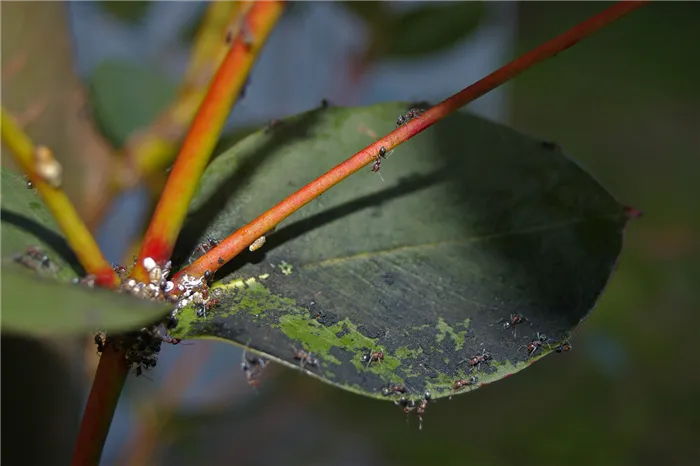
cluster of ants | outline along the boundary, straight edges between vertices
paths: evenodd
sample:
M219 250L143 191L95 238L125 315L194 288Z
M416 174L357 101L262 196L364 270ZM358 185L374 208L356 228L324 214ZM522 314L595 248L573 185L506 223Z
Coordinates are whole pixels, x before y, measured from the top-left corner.
M549 339L545 334L541 334L538 332L536 338L529 342L529 343L518 348L518 350L525 348L528 353L528 357L532 357L536 351L544 345L547 345L551 350L551 346L548 344ZM515 313L517 314L511 314L508 319L501 319L498 323L502 323L502 328L505 330L512 329L514 338L516 335L516 326L520 324L529 322L530 321L521 314ZM567 340L558 345L554 348L555 352L559 353L571 350L572 346Z
M406 112L402 114L397 118L396 125L397 128L418 117L426 111L421 108L413 108ZM381 168L382 159L386 159L393 151L387 153L386 149L383 145L379 150L374 163L373 163L371 171L378 173Z

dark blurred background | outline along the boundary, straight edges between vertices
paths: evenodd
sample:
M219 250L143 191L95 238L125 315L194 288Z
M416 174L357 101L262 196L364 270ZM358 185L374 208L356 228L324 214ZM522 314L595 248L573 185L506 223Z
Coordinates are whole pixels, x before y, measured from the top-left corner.
M241 350L222 343L198 342L165 348L156 370L128 381L103 456L104 465L240 465L581 464L697 464L700 459L700 353L697 349L700 309L700 62L700 3L660 2L642 8L469 106L469 110L560 144L623 203L646 214L630 224L619 268L598 307L572 340L574 350L564 356L548 358L515 376L472 393L429 405L422 430L392 405L348 394L284 368L269 367L259 391L248 386L240 370ZM439 16L424 2L385 4L397 16L376 18L376 10L340 3L294 3L274 31L252 75L250 87L233 112L225 135L229 142L249 128L318 106L323 97L336 104L356 105L395 100L441 100L513 58L610 5L602 2L492 2ZM110 151L153 120L172 98L187 66L193 34L207 4L166 2L2 3L2 101L35 140L48 143L71 174L69 194L82 207L91 190L100 189L110 168ZM2 337L2 456L5 464L67 464L97 359L92 343L57 340L38 342ZM136 187L117 198L95 229L109 259L123 263L149 212L148 188ZM431 50L416 50L415 37L442 37ZM411 11L416 20L390 28L387 22ZM393 45L377 53L373 46L388 34Z

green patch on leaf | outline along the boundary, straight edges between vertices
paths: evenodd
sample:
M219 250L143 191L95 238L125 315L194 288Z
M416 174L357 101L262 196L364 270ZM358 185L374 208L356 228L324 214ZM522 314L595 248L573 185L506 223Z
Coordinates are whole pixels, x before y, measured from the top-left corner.
M317 367L304 366L303 371L347 390L382 399L381 388L388 383L404 383L414 397L429 389L436 398L454 395L454 381L477 375L482 386L523 369L552 350L545 344L530 358L524 346L540 332L549 335L551 348L564 339L590 314L611 275L622 247L622 236L627 219L621 205L589 175L554 146L466 113L457 113L402 144L381 165L382 179L367 167L313 201L278 226L260 250L243 252L217 273L213 291L221 303L201 319L186 309L174 336L186 338L219 338L245 347L301 371L295 350L310 352L320 361ZM390 103L368 107L320 109L287 119L276 127L251 134L213 161L202 178L176 251L176 261L185 261L196 244L208 237L224 238L296 190L373 142L371 134L383 135L395 128L396 117L407 110L410 104ZM529 322L518 326L517 336L495 323L515 312L523 314ZM473 369L467 361L487 350L493 359ZM385 358L368 364L363 356L381 350Z

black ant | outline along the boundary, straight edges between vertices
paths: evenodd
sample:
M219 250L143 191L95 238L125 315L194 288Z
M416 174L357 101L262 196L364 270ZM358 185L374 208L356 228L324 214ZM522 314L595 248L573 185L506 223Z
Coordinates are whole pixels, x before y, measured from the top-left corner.
M466 360L460 361L460 363L467 361L473 370L475 366L478 372L480 369L480 365L483 363L488 363L492 358L490 353L484 349L481 354L476 355Z
M380 147L379 152L372 167L372 172L377 172L380 170L381 166L381 160L382 158L386 158L386 149L384 146Z
M42 251L38 246L28 246L24 254L16 254L13 258L15 261L27 267L38 271L43 268L53 270L53 265L47 254Z
M259 379L268 362L266 359L260 357L250 356L244 350L242 359L241 368L245 373L248 384L254 388L259 388L260 383Z
M270 131L284 123L279 119L272 119L268 124L265 129L264 131L265 133L269 133Z
M546 335L537 333L537 338L529 343L525 346L521 346L520 348L526 348L528 352L528 357L532 357L535 352L544 344L547 344L548 339Z
M477 384L479 380L477 376L472 376L468 378L470 379L464 380L466 379L460 379L455 382L453 387L455 392L459 391L464 388L469 387L470 387Z
M382 388L381 392L383 396L388 396L394 394L403 394L407 391L406 390L405 386L402 385L392 384L391 383L386 386Z
M104 351L105 343L104 334L100 333L99 333L95 335L94 340L95 343L97 347L97 353L98 355L103 353Z
M372 362L380 362L384 360L384 353L381 351L375 351L367 354L363 355L362 360L362 362L367 362L367 364L366 368L368 368Z
M189 262L192 263L192 257L199 253L202 254L206 254L210 250L217 246L219 243L219 241L213 238L206 238L205 241L197 245L191 256Z
M555 348L555 350L557 353L566 352L572 349L572 348L571 344L567 341L562 343Z
M423 398L418 405L416 412L419 418L419 430L422 430L422 424L423 420L422 416L425 412L429 399L430 398Z
M293 348L294 354L293 358L300 361L300 367L303 369L305 365L309 364L307 365L314 367L318 366L319 362L317 358L312 357L312 354L299 349Z
M426 111L419 108L412 108L407 112L401 115L397 119L397 127L401 126L416 118Z
M161 337L163 341L170 344L175 345L179 344L181 341L181 339L166 335Z
M503 329L507 330L508 329L512 329L514 338L516 335L516 330L517 332L516 326L519 324L528 322L530 321L521 314L515 313L517 314L511 314L509 319L501 319L496 323L503 323Z

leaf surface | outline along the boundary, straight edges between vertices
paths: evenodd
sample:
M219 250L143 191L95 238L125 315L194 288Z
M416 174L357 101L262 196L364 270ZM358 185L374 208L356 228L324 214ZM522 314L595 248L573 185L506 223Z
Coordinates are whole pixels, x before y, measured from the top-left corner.
M3 332L20 333L35 335L83 334L99 329L104 330L125 330L137 328L156 320L170 310L172 306L157 304L102 289L90 289L70 283L72 279L82 275L82 270L53 219L33 189L27 189L25 178L2 168L2 227L1 231L2 251L1 303ZM25 255L28 247L38 248L48 259L48 263L42 265L41 257L37 260ZM24 257L28 267L17 262L16 257Z
M568 337L593 308L608 281L621 250L626 217L622 206L587 173L563 154L558 147L468 114L459 112L404 143L382 162L381 177L366 168L319 197L282 223L259 251L245 251L218 272L213 291L222 304L199 319L190 308L183 311L175 335L186 338L218 338L248 347L275 360L299 368L293 348L308 350L320 361L318 367L305 366L302 370L350 391L380 398L385 384L404 384L414 398L429 390L435 398L453 395L454 382L476 374L481 384L495 381L521 370ZM397 116L408 109L408 104L393 103L361 108L332 108L313 111L284 121L281 125L252 134L213 161L202 179L178 247L180 261L185 261L197 242L226 236L296 190L393 129ZM526 316L528 323L518 325L516 336L500 322L516 312ZM540 332L550 339L529 359L526 346ZM494 360L472 370L466 360L487 350ZM383 351L384 361L367 364L362 357L373 351Z
M39 277L17 264L3 263L2 270L2 324L3 332L37 335L51 335L86 334L96 330L123 331L136 329L154 322L171 310L172 306L151 302L109 290L62 283L45 277Z

